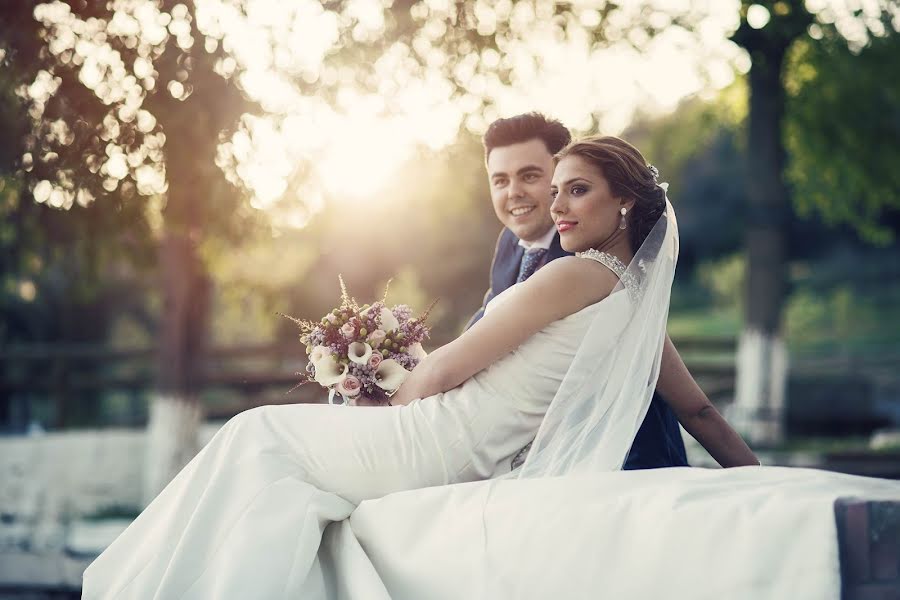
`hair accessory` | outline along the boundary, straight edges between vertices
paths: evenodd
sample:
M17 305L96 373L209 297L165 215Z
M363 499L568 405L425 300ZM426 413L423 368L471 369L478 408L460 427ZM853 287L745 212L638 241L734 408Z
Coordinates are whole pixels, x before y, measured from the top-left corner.
M657 182L659 175L659 171L654 165L650 164L647 165L647 166L651 174L654 181L655 182Z

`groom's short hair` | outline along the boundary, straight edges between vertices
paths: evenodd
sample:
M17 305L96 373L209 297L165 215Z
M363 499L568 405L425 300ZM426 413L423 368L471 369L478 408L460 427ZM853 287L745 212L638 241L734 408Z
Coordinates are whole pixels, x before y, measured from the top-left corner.
M560 121L549 118L539 112L530 112L511 117L499 119L491 123L483 137L483 143L485 150L485 161L489 157L490 153L494 148L503 147L538 139L542 141L551 155L555 155L571 141L571 135L569 131Z

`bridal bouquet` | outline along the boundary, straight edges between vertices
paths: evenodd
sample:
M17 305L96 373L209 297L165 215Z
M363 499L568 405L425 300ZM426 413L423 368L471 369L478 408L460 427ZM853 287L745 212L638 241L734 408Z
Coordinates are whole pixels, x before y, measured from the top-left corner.
M334 395L339 394L345 404L387 404L391 394L397 390L413 369L426 354L421 343L429 337L430 330L425 321L434 303L418 318L413 317L410 307L402 304L387 308L385 300L360 306L347 292L343 279L339 277L342 293L340 306L328 313L318 322L302 320L283 315L297 324L309 359L305 373L297 373L303 377L298 386L313 381L329 390L329 402L334 404Z

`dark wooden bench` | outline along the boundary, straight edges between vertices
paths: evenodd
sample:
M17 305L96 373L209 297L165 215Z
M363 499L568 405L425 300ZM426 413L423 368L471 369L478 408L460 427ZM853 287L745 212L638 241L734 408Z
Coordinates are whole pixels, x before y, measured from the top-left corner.
M835 508L840 557L843 600L900 600L900 501L878 501L847 498L836 501Z

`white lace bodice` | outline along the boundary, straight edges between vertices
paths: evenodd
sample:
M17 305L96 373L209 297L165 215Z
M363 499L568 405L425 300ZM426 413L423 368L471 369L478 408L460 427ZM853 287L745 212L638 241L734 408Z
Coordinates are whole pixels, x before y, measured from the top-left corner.
M575 257L590 259L605 265L617 275L621 279L626 274L627 267L618 257L592 248L582 252L575 253Z
M632 294L636 294L639 289L639 283L634 275L628 272L627 267L617 256L591 248L583 252L579 252L575 254L578 257L596 261L602 264L611 270L619 279L624 287Z

